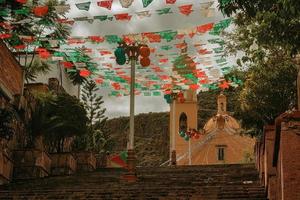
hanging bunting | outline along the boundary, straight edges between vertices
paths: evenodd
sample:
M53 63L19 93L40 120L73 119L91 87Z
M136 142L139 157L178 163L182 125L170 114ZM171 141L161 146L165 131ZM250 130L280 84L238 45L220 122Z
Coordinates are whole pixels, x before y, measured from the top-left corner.
M177 31L163 31L159 32L160 36L168 42L169 42L175 39L177 34Z
M113 19L113 17L111 16L106 15L103 15L99 16L94 16L94 19L97 19L101 21L106 21L107 20L112 21Z
M25 8L25 7L21 9L14 10L14 13L17 15L29 15L30 11L29 8ZM35 9L34 12L35 14ZM47 8L48 10L48 7Z
M103 0L98 2L97 1L97 5L100 7L107 8L105 9L111 10L113 2L113 0Z
M122 7L125 8L129 8L132 4L134 0L119 0Z
M118 37L120 36L117 35L105 35L105 40L110 44L117 43L121 41L122 39Z
M142 0L143 6L144 8L150 5L153 1L154 0Z
M171 8L162 8L164 9L160 9L156 10L156 13L159 15L169 14L173 13L171 10Z
M151 17L151 15L150 11L142 11L140 12L136 12L137 16L141 19L145 18L146 17Z
M197 32L202 33L206 33L206 32L211 30L213 28L214 24L215 23L209 23L204 25L198 26L197 27Z
M121 21L130 21L132 16L127 13L122 13L124 14L116 14L114 15L116 19L116 20Z
M7 39L12 37L12 34L5 34L7 33L1 34L0 32L0 39Z
M147 38L148 39L150 43L159 42L161 42L161 36L159 34L153 33L142 33L142 36Z
M103 37L99 36L89 36L89 39L93 42L97 43L101 43L104 42L105 39Z
M81 10L89 11L90 6L91 2L86 2L82 3L79 3L75 4L78 9Z
M87 18L89 17L76 17L72 19L75 21L85 21L92 24L94 20L92 19Z
M176 0L166 0L166 4L175 4L176 2Z
M187 15L191 15L190 14L193 10L192 9L193 5L191 4L187 5L180 6L178 7L181 14L182 13L184 15L189 16Z
M219 87L224 90L224 89L228 89L230 85L229 84L227 81L222 82L224 83L219 84Z

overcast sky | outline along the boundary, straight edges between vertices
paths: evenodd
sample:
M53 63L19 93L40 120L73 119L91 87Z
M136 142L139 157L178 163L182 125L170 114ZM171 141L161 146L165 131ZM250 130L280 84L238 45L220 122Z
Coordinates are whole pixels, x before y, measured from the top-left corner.
M172 10L177 11L179 6L190 3L194 4L194 11L188 17L178 13L160 16L153 14L150 18L139 19L135 16L128 22L109 21L103 22L96 20L91 24L87 22L76 22L74 23L71 36L85 36L96 35L115 34L120 35L124 34L161 31L170 29L175 30L194 27L202 24L219 21L224 19L222 14L216 10L214 17L203 17L198 10L200 7L200 3L211 2L208 0L177 0L176 4L170 6L165 4L165 0L154 0L147 8L143 8L142 0L135 0L131 7L127 9L121 7L119 0L114 0L111 12L96 5L97 0L91 0L90 11L83 11L76 8L75 3L79 3L88 2L85 0L69 0L68 2L71 6L71 10L67 17L71 18L78 17L85 17L87 16L91 18L98 15L110 15L122 13L133 13L141 11L149 10L155 13L155 9L161 9L167 7L172 7ZM106 115L111 118L121 116L129 116L129 96L123 97L109 97L107 91L105 91L101 88L101 94L104 95L104 105L107 110ZM169 106L164 100L163 96L154 97L136 96L135 113L161 112L165 111L169 111ZM217 0L215 0L213 7L215 8L217 4Z

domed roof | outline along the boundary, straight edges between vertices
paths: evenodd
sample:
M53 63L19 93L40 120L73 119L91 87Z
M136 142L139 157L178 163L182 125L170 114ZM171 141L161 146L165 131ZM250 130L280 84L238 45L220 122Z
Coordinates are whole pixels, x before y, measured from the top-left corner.
M225 95L221 93L218 97L217 99L218 107L218 111L217 115L214 116L208 120L203 129L204 129L204 133L206 133L208 134L216 131L220 131L225 132L231 134L238 134L240 131L241 127L238 121L227 113L226 106L227 104L226 97Z
M203 129L204 129L204 133L208 134L217 131L222 131L231 134L236 134L240 132L241 127L237 120L231 116L227 114L216 114L218 115L214 116L208 120Z

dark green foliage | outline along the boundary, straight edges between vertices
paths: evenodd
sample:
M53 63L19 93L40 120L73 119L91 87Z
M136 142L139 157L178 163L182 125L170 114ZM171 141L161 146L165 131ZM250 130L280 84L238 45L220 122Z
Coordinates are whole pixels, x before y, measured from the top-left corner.
M157 166L161 164L169 159L169 113L163 112L165 113L148 113L140 114L135 116L135 151L137 159L137 165L146 166ZM112 149L112 153L119 153L127 150L127 145L129 129L129 117L118 117L120 118L111 119L107 121L107 129L111 136L115 144Z
M85 109L87 113L88 121L88 130L87 134L77 138L74 145L77 150L91 150L99 152L109 150L111 146L111 140L108 133L105 125L106 123L107 117L105 117L105 113L106 109L101 107L103 103L104 103L102 99L103 97L99 95L99 89L96 84L93 80L89 80L84 84L82 92L82 101Z
M87 79L84 77L80 76L80 72L79 70L75 70L73 71L68 71L68 76L74 85L80 85L84 83Z
M296 90L297 68L290 57L282 55L277 55L272 57L265 63L261 63L261 65L254 66L249 69L246 74L246 80L243 88L239 94L240 109L239 113L245 128L261 131L263 125L273 124L276 117L287 110L295 107L296 95Z
M269 46L281 48L293 55L300 51L300 1L290 0L270 0L266 1L258 0L219 0L219 7L226 15L231 16L235 15L235 23L238 27L243 26L247 26L249 34L245 35L239 35L246 40L255 34L256 42L259 46Z
M50 65L46 64L48 63L44 61L39 59L35 59L31 65L24 66L25 78L26 82L28 83L30 81L34 81L39 73L41 73L46 74L50 69Z
M0 138L3 139L10 140L13 136L15 132L15 130L13 126L13 123L16 118L16 111L15 111L11 108L0 108Z
M35 95L38 101L37 106L34 112L33 111L32 119L29 124L30 135L32 139L31 145L33 144L33 140L39 135L43 135L47 144L49 148L50 152L59 152L63 151L64 143L65 139L71 137L75 136L79 136L85 134L87 130L87 121L86 112L83 106L76 97L71 96L65 93L56 95L48 94L43 94Z

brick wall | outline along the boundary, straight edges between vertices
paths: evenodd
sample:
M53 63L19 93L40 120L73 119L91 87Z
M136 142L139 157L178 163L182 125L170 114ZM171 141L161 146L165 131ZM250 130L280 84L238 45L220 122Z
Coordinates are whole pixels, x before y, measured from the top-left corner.
M268 200L287 200L300 199L300 159L300 112L296 111L289 114L286 113L277 118L276 123L276 128L273 126L266 126L264 130L264 134L261 141L256 144L256 164L263 182L268 193Z
M9 97L11 97L16 94L20 94L21 93L22 83L22 70L20 66L17 61L9 50L4 43L0 40L0 87L5 93L9 93L5 95L12 95Z
M268 196L269 200L276 200L276 168L272 166L274 149L275 135L275 126L273 126L269 125L264 127L264 150L263 154L264 164L264 184L267 188Z
M289 122L282 123L282 127L280 144L281 168L281 177L282 199L285 200L300 199L300 159L300 122L296 121L287 121Z

